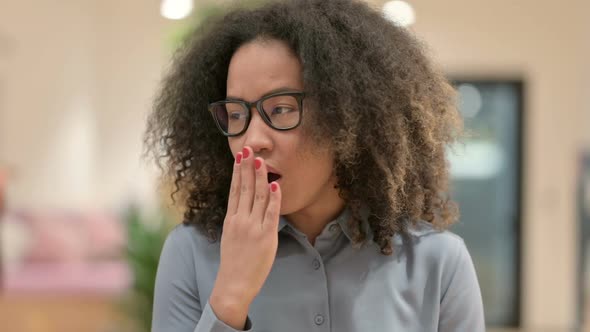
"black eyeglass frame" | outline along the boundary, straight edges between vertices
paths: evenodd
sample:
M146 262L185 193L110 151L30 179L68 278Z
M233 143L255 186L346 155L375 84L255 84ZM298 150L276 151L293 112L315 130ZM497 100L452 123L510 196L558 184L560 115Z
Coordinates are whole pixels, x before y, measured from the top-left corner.
M299 91L282 91L264 96L257 101L249 102L237 99L230 99L214 102L209 104L209 111L211 114L218 129L227 137L233 137L242 135L248 128L252 117L251 108L254 106L266 124L275 130L284 131L291 130L297 127L301 124L303 116L303 100L305 96L305 92ZM299 109L299 121L295 125L285 128L275 127L266 113L262 108L262 103L266 100L278 96L292 96L296 98ZM214 111L215 106L227 104L228 103L237 103L242 105L247 111L248 118L243 130L234 134L230 134L224 131L220 124Z

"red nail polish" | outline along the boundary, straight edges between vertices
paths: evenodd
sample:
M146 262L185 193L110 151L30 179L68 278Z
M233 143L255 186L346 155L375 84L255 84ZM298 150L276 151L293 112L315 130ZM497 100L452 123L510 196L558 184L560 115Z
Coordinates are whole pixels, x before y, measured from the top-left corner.
M236 155L236 164L240 164L241 163L242 155L243 154L239 153Z
M278 184L276 182L272 182L271 185L271 190L272 192L276 192L278 188Z
M249 157L249 150L247 148L243 148L243 158L245 159Z
M255 168L258 170L261 166L262 163L260 159L255 159Z

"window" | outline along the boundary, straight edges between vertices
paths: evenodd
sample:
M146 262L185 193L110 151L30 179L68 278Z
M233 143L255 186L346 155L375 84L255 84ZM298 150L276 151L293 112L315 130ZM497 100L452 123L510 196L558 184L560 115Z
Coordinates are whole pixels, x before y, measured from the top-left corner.
M519 324L519 312L520 290L519 284L520 254L521 163L522 113L522 86L521 82L505 81L480 81L458 80L453 81L460 94L460 110L464 118L466 130L470 135L447 152L451 165L452 187L452 195L459 205L461 213L460 221L451 230L463 237L473 258L482 291L487 324L495 326L504 325L514 326Z

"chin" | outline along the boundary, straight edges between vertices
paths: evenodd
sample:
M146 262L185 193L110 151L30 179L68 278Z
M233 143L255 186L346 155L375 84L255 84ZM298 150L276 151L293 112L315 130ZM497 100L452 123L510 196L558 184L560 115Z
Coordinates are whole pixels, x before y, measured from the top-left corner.
M287 215L293 212L293 211L289 209L289 206L284 206L286 205L282 203L286 200L283 200L283 202L281 202L280 215Z
M291 204L289 204L289 200L285 199L285 197L282 198L282 199L280 211L280 215L288 215L293 213L297 211L298 209Z

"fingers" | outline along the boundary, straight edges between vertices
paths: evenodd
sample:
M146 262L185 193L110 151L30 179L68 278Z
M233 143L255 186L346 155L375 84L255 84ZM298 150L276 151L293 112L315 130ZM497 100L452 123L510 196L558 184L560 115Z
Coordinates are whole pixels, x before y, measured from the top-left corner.
M236 154L235 161L233 167L233 172L228 201L227 212L226 214L230 216L236 214L239 201L240 197L241 179L240 175L241 171L241 161L243 157L241 152Z
M264 160L261 158L254 158L255 172L255 190L253 204L252 208L251 219L262 223L264 217L264 213L266 209L270 191L268 182L268 178L266 166Z
M280 186L277 182L272 182L270 185L270 194L268 204L265 213L262 228L274 234L278 233L278 227L280 214L281 202L282 194Z
M240 198L238 204L237 213L248 217L251 213L254 196L254 187L255 183L254 164L253 166L254 160L252 150L248 147L244 147L242 153L243 157L240 166L240 193L239 191Z

